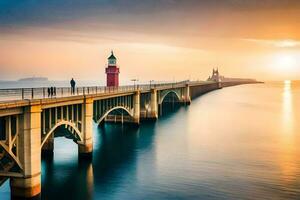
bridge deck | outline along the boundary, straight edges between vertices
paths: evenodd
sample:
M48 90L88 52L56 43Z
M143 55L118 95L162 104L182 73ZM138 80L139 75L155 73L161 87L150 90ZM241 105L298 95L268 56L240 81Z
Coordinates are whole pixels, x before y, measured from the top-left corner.
M75 90L75 94L71 94L71 88L63 87L56 88L56 94L49 97L47 88L22 88L4 89L0 89L0 109L28 105L37 102L41 103L40 101L45 104L49 103L66 101L75 100L81 100L85 96L92 95L100 98L111 97L115 95L124 95L138 90L142 93L148 92L152 89L162 90L167 89L186 87L186 84L193 85L197 85L210 84L213 82L181 82L177 83L158 84L146 85L129 86L111 87L77 87Z

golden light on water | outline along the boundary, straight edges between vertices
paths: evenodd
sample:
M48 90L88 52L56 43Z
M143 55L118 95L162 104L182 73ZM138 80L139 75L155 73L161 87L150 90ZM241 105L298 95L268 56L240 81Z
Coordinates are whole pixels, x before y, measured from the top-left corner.
M284 153L281 153L279 157L280 158L279 163L281 169L282 175L282 180L287 184L293 182L292 176L293 177L295 177L296 172L297 174L297 169L294 164L295 156L295 142L294 125L293 104L292 81L290 80L285 80L283 83L282 106L283 106L282 115L282 133L280 141L280 147Z
M291 88L291 80L285 80L284 82L285 86L285 90L290 90Z
M89 198L87 199L93 199L94 185L94 178L93 165L91 163L87 166L86 177L86 185L88 194L87 194Z
M292 81L290 80L285 80L284 83L283 100L283 127L286 133L287 132L294 132L291 130L293 127L293 104L292 87Z

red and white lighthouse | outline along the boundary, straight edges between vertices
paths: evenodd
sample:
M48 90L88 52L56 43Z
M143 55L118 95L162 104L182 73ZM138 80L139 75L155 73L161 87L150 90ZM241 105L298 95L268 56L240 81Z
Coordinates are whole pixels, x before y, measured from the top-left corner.
M119 75L120 71L118 67L117 66L116 62L116 58L113 53L113 51L112 50L110 57L108 59L108 65L106 69L107 79L107 86L110 87L118 87L119 85Z

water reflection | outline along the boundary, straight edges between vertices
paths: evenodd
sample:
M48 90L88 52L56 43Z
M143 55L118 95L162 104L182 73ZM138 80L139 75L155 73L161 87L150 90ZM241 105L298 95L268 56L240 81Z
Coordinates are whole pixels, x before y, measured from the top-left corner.
M92 162L88 160L78 159L77 146L73 141L65 138L55 138L54 156L42 157L42 194L41 192L42 199L93 199L93 193L94 183Z
M82 159L79 159L78 162L79 162L78 167L78 173L79 173L81 177L80 180L84 180L82 186L84 189L82 190L86 193L84 194L82 194L83 199L92 200L94 196L93 194L94 192L94 176L93 165L91 161Z
M283 101L282 106L283 104L283 128L286 133L292 133L293 131L293 99L292 86L292 82L288 80L284 82Z
M87 191L89 195L88 194L88 199L93 199L93 194L92 196L94 189L94 180L93 165L90 163L88 166L87 171L87 175L86 179L87 185Z
M295 149L295 141L296 139L294 129L294 118L293 97L292 82L288 80L284 81L282 100L282 108L283 106L282 115L283 119L282 120L282 132L280 140L280 144L281 152L279 156L279 163L281 170L282 175L281 176L282 180L287 184L292 184L295 180L296 174L298 169L295 163L297 153Z

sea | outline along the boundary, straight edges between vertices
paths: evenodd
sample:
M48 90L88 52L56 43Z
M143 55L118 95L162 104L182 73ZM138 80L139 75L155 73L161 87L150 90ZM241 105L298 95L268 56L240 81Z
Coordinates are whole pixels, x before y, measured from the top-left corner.
M280 82L267 82L263 84L243 85L225 88L211 92L194 99L189 106L172 107L165 111L156 122L146 121L141 123L139 127L135 127L125 124L106 123L103 127L93 123L94 148L92 161L86 161L79 159L77 145L71 140L64 137L55 138L54 151L54 156L42 158L42 188L41 199L73 199L77 200L88 199L121 200L158 200L162 199L183 200L187 199L220 200L238 199L245 200L280 200L300 199L300 82L284 81ZM9 180L0 187L0 200L10 200L10 193Z

